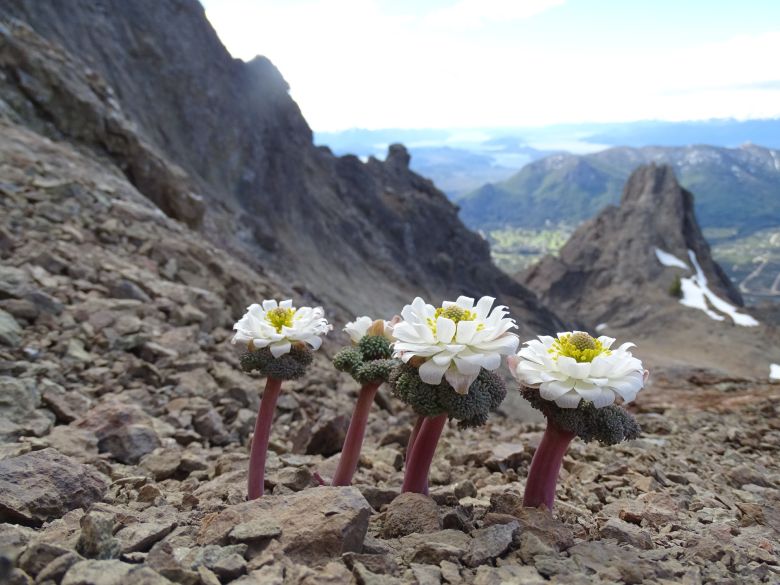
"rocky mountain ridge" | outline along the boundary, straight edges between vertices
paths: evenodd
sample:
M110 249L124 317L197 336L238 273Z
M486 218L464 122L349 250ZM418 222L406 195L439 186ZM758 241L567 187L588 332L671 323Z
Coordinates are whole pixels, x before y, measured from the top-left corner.
M326 304L343 316L366 312L391 313L417 293L433 298L456 294L494 294L511 307L528 330L554 330L558 321L526 290L492 265L487 244L458 221L456 208L431 183L408 170L408 155L401 146L392 148L384 162L373 159L364 164L354 157L338 157L312 144L310 132L278 71L264 57L245 63L231 59L206 20L197 0L121 2L114 0L78 0L70 4L14 0L3 5L2 85L3 113L16 123L32 127L54 139L70 141L118 165L133 184L168 214L190 224L253 270L273 275L308 302Z
M619 207L610 206L578 228L556 256L547 256L519 277L556 311L573 319L588 330L603 331L612 336L620 334L659 348L669 346L658 355L688 363L713 367L728 365L757 376L773 362L772 340L778 339L777 329L757 321L745 311L740 293L713 258L696 218L693 195L678 184L672 166L651 164L639 167L626 182ZM729 357L706 349L707 339L727 338L736 347Z

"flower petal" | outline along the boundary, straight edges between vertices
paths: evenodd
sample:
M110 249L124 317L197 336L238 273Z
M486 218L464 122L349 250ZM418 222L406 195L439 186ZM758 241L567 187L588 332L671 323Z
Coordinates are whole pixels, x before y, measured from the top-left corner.
M291 343L288 341L282 341L271 344L269 347L270 351L274 358L278 358L283 355L287 353L291 350Z
M592 400L593 406L596 408L602 408L610 405L614 403L615 399L615 393L611 390L607 388L602 388L600 395Z
M439 342L446 343L450 343L455 335L456 329L456 325L453 320L443 317L439 317L436 322L436 336Z
M475 320L471 321L460 321L457 325L456 342L460 344L468 344L473 338L477 330L479 323Z
M488 296L484 296L479 299L476 305L475 311L479 319L485 319L488 315L492 306L495 301L495 298Z
M431 360L428 360L419 367L419 375L421 380L427 384L434 385L440 384L443 376L450 364L442 365L437 364Z
M582 398L575 392L570 392L558 398L555 402L560 408L571 409L576 408L579 404Z
M453 368L449 368L444 374L447 381L453 388L456 393L463 395L467 394L470 386L478 376L478 373L472 374L465 374Z
M574 385L574 381L559 381L555 380L553 381L545 382L540 385L540 395L543 399L554 401L565 394L573 390Z
M571 377L579 379L584 379L589 375L591 367L591 362L579 363L569 356L559 356L557 360L558 367L561 371Z

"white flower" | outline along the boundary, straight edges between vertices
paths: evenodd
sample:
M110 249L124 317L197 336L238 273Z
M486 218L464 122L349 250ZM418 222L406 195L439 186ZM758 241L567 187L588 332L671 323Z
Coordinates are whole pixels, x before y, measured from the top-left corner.
M393 327L393 335L397 341L394 345L394 355L406 362L416 357L426 360L419 366L419 374L422 381L432 385L440 384L443 376L459 394L466 394L482 368L492 371L500 367L501 355L509 355L516 351L520 339L508 330L516 327L514 320L506 317L508 311L502 305L491 310L495 298L484 296L475 304L472 298L461 296L454 302L445 301L440 308L435 308L418 297L402 311L403 320Z
M616 349L611 349L615 339L605 336L594 338L585 332L575 332L558 333L557 339L550 336L541 336L536 340L527 341L518 354L508 360L514 375L521 383L531 387L539 387L540 397L555 402L560 408L576 408L582 399L591 401L597 409L613 404L619 395L625 403L633 401L643 386L647 375L640 360L634 357L628 350L634 343L625 343Z
M306 343L316 350L321 346L322 341L321 337L333 328L323 316L324 312L321 307L312 308L308 307L294 308L291 300L284 300L279 303L275 300L264 300L262 305L254 304L249 306L246 313L233 327L236 331L232 343L241 342L250 344L257 349L268 347L275 359L289 352L293 343L300 342Z
M392 321L375 320L367 316L360 316L354 321L346 324L344 330L349 336L353 343L357 344L365 335L382 335L387 338L393 340L392 334L394 325L401 320L397 315Z

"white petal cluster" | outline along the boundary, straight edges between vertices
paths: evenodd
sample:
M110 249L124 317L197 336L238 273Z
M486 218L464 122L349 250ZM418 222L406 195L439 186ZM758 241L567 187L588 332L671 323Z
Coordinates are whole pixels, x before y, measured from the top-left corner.
M375 320L367 316L356 317L355 321L347 323L344 330L349 336L353 343L357 344L363 337L370 334L375 335L382 335L387 338L393 340L393 327L398 320L388 321L382 321L383 327L377 331L377 327L369 333L369 329L371 329L375 322Z
M461 296L454 302L445 301L439 310L418 297L401 311L403 320L393 328L395 356L406 362L416 357L425 360L419 367L419 375L423 382L433 385L439 384L443 376L459 394L466 394L482 368L492 371L500 367L501 355L513 354L517 349L520 339L509 330L516 327L514 320L506 317L508 311L502 305L491 310L495 298L484 296L475 304L472 298Z
M643 386L647 374L640 360L634 357L628 349L634 347L634 343L625 343L616 349L611 348L616 339L605 336L596 338L602 351L590 361L579 361L558 351L559 342L576 332L558 333L558 339L548 336L526 342L517 355L509 359L510 368L519 382L531 387L539 387L540 397L555 402L560 408L576 408L582 399L591 401L597 409L613 404L619 395L625 403L633 401Z
M323 344L321 337L333 328L323 316L325 311L320 307L293 307L292 299L279 302L275 300L264 300L261 305L253 304L249 306L246 313L233 327L236 332L231 342L250 343L257 349L268 347L275 359L289 352L293 343L305 343L315 350Z

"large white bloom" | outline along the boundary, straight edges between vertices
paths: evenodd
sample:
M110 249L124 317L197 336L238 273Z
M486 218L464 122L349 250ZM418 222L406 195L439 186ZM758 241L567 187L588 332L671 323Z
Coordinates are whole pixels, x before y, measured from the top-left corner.
M508 311L502 305L491 310L495 298L484 296L475 304L472 298L461 296L454 302L445 301L440 308L435 308L418 297L402 311L403 320L393 328L395 356L406 362L416 357L426 360L419 365L419 375L423 382L433 385L439 384L443 376L458 393L466 394L470 385L477 377L481 368L492 371L500 367L501 355L514 354L519 343L519 338L508 330L516 327L514 320L506 317Z
M367 316L357 317L355 321L347 323L344 330L349 336L353 343L357 344L365 335L382 335L392 340L392 334L394 325L401 319L397 316L391 321L375 320Z
M333 328L323 316L324 312L321 307L293 307L292 300L284 300L279 303L275 300L264 300L262 305L254 304L249 306L246 313L233 327L236 332L231 342L250 343L256 349L268 347L275 359L289 352L293 343L300 342L306 343L316 350L321 346L322 341L321 337Z
M625 402L633 401L643 386L647 375L640 360L634 357L628 350L634 343L625 343L616 349L611 349L615 339L605 336L594 338L585 332L575 332L558 333L557 339L550 336L541 336L536 340L527 341L517 355L509 358L510 368L519 382L531 387L538 387L541 397L554 402L561 408L576 408L582 399L591 401L597 409L613 404L619 395Z

